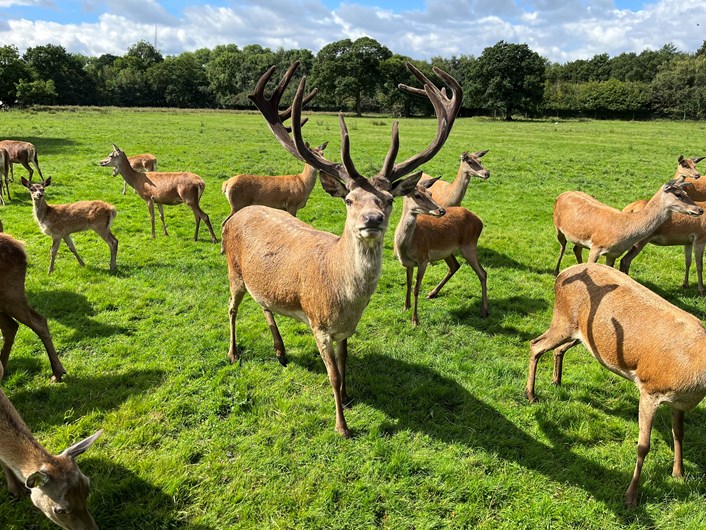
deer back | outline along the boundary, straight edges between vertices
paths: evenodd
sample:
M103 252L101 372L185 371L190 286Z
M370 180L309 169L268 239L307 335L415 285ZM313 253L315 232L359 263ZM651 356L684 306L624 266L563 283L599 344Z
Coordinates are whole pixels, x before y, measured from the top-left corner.
M21 141L9 140L0 141L0 148L4 148L10 154L10 162L27 163L36 161L36 148L32 143Z
M414 236L414 246L421 249L435 259L440 259L453 253L462 247L471 244L476 244L481 234L483 227L482 219L464 207L447 207L445 215L438 217L423 215L418 216Z

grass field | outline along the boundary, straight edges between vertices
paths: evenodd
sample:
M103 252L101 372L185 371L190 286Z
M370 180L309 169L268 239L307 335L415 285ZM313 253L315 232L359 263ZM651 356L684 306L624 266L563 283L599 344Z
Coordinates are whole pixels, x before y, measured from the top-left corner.
M242 364L228 363L228 290L225 261L203 227L200 241L193 242L193 215L185 206L165 207L170 236L150 239L147 205L130 190L122 196L122 180L97 164L115 143L129 155L149 151L158 156L160 170L191 170L207 181L202 206L217 228L230 210L219 189L223 180L236 173L295 174L302 165L280 147L259 115L246 113L106 110L69 110L53 112L3 112L0 136L35 142L44 175L53 177L46 196L49 203L102 198L118 207L114 231L120 242L117 271L108 272L108 246L92 232L73 237L87 267L82 269L63 245L53 275L47 276L50 241L35 224L28 192L18 183L25 170L17 165L12 201L0 211L5 231L25 242L29 260L27 288L32 305L46 317L68 374L64 383L51 385L49 364L38 337L21 327L2 387L42 444L55 453L102 427L106 432L79 463L94 485L90 507L101 529L354 528L424 529L441 528L703 528L706 523L706 415L703 404L686 416L685 481L673 480L670 416L666 407L657 416L637 510L623 509L622 498L634 468L637 434L637 392L634 385L604 370L579 346L566 359L563 388L552 387L549 356L540 363L537 386L540 403L528 406L523 393L527 375L528 341L546 330L552 314L554 265L559 252L550 217L554 198L564 190L582 190L615 207L652 195L674 172L678 155L706 155L706 123L581 121L507 122L460 118L445 148L424 170L449 180L456 174L461 151L490 149L483 161L492 173L488 182L473 181L463 203L485 220L479 255L488 273L490 317L480 319L479 280L465 264L434 301L420 299L420 327L412 328L410 312L403 312L404 270L392 256L392 235L402 207L398 198L385 242L385 259L379 287L349 343L348 384L354 407L345 414L354 437L345 440L334 432L334 404L324 367L308 327L280 316L279 323L291 363L284 369L275 359L268 329L259 307L247 297L238 316ZM706 303L693 288L682 290L683 250L650 246L633 262L632 276L700 319L706 318ZM363 174L377 172L389 146L391 118L349 118L353 158ZM343 202L330 198L318 184L300 218L318 228L340 234L345 217ZM0 528L53 528L28 500L13 502L0 485ZM435 120L409 119L400 121L401 159L424 148L435 134ZM340 139L336 116L314 115L304 130L313 146L329 139L328 157L337 159ZM447 269L443 263L427 270L425 292L441 279Z

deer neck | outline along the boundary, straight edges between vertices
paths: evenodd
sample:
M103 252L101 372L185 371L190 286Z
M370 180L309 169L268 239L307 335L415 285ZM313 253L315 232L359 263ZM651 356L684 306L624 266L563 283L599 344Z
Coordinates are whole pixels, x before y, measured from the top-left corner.
M144 179L144 175L140 172L133 169L124 153L120 156L119 163L117 168L119 173L127 183L127 184L136 189L137 185L141 178Z
M307 197L314 188L318 171L314 168L308 164L305 164L303 171L300 175L300 179L304 186Z
M458 170L455 178L450 185L449 190L449 194L447 198L447 204L460 204L465 194L471 178L471 172L463 169L463 163L461 163Z
M400 220L396 228L394 236L394 247L400 261L406 266L410 258L410 251L413 247L414 234L417 223L417 215L412 210L409 199L405 198L403 201L403 209Z
M627 223L628 232L637 237L641 238L650 234L654 231L669 218L670 212L661 205L661 191L651 198L642 210L628 214Z
M383 233L378 240L363 240L357 234L357 230L347 222L345 230L331 252L331 265L332 275L339 276L342 281L340 295L351 301L360 303L364 309L375 290L382 270L382 261Z
M33 200L33 211L36 221L41 225L43 225L45 221L49 207L44 196L42 198L37 200Z
M0 459L4 465L12 469L14 473L24 480L32 473L37 470L52 457L35 439L6 396L2 394L0 401Z

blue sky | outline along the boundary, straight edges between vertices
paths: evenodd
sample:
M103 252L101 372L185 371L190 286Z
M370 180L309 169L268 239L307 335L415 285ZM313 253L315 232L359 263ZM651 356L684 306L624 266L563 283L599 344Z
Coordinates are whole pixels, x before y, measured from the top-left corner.
M623 52L638 52L672 43L680 50L693 53L706 39L706 1L700 0L491 0L244 0L169 0L0 0L0 45L11 44L23 51L30 47L50 43L64 46L67 50L88 55L124 54L129 46L140 40L153 42L156 30L158 47L165 56L231 42L239 45L258 44L272 48L307 48L315 53L327 43L347 38L372 37L396 53L419 59L465 55L479 56L486 47L501 41L528 44L533 50L555 62L564 62L603 53L613 56Z

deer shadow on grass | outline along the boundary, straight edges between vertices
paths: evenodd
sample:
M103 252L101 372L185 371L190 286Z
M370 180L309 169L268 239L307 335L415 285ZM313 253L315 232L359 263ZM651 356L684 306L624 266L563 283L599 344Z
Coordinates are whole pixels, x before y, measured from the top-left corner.
M62 153L73 150L73 149L78 143L72 140L65 138L37 137L28 137L26 136L20 137L5 136L0 139L5 140L11 140L28 142L34 144L37 150L37 155L39 162L41 168L42 164L42 156L52 154ZM23 170L24 170L21 165L17 164L15 165Z

